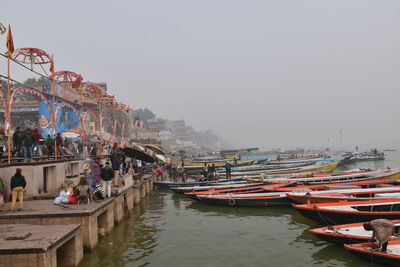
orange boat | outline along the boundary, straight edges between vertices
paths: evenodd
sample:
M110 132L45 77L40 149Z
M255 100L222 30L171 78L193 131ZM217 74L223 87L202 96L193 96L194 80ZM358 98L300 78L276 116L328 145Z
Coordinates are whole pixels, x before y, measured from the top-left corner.
M377 199L396 198L400 198L400 186L396 186L392 187L371 188L355 189L329 190L323 191L301 192L291 192L286 194L293 202L302 204L319 203L326 203L337 202L342 200L353 201L370 200Z
M365 230L363 226L363 222L359 223L345 224L333 226L317 228L309 230L309 232L317 237L322 240L339 244L347 244L356 243L369 242L372 236L372 232ZM398 233L400 225L400 220L394 220L392 221L395 225L395 232ZM392 238L393 239L397 238L394 235Z
M396 198L394 199L388 199L364 201L341 201L333 203L313 204L292 205L300 214L307 218L324 224L333 225L369 221L377 219L382 219L394 220L400 218L400 198Z
M400 239L396 239L398 240L393 240L388 242L387 252L382 252L373 248L374 243L372 242L357 244L348 244L344 245L344 248L354 254L369 261L373 260L373 262L381 263L390 265L395 266L400 266Z
M198 195L207 195L228 194L243 194L254 193L269 192L274 191L275 188L284 188L285 186L289 186L294 184L297 183L294 181L290 182L275 184L261 185L255 186L253 185L245 186L238 188L230 188L218 190L211 189L213 190L200 191L190 192L185 193L186 196L193 198L197 198Z

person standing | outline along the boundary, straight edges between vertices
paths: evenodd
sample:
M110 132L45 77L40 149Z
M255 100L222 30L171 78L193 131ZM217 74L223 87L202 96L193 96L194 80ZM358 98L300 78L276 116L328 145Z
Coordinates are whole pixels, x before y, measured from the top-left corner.
M26 160L32 161L33 151L34 137L30 129L28 127L23 137L24 155L24 161L28 161Z
M9 210L14 211L15 209L16 203L17 197L19 201L19 206L18 210L20 211L23 207L24 190L26 186L26 182L25 177L21 175L22 169L18 168L17 167L16 172L12 178L11 179L10 186L12 194L12 200L11 209Z
M101 171L102 173L101 163L99 158L95 158L91 166L92 172L93 177L96 178L99 183L101 182Z
M376 241L376 245L373 246L375 247L381 247L381 252L386 252L387 250L388 242L391 237L394 233L395 226L392 221L385 219L377 219L363 224L364 229L368 231L373 231L372 238L372 239Z
M155 173L158 181L159 180L161 179L162 180L163 173L163 169L161 167L157 166L153 169L155 169Z
M114 171L113 168L110 167L110 162L106 162L106 166L102 169L101 173L102 185L103 189L108 197L111 197L111 183L114 175Z
M94 143L95 154L98 158L99 157L102 155L102 143L99 137L98 136Z
M226 179L230 179L231 177L231 164L228 162L227 161L225 165L226 175Z
M52 137L49 135L48 135L45 142L48 152L48 156L51 156L53 154L53 150L54 144Z
M211 167L211 172L214 173L215 173L216 170L214 162Z
M7 149L7 135L6 137L5 132L2 128L2 130L0 130L0 157L3 156L4 153Z
M41 137L40 133L39 132L38 128L36 128L33 130L33 134L34 140L33 149L35 156L41 156L41 153L39 144Z
M20 131L20 127L17 127L16 130L13 135L12 138L14 149L12 153L12 157L14 157L16 153L18 157L21 157L22 140L22 132Z
M57 154L58 155L62 155L63 153L63 139L60 134L61 133L57 133L56 138Z
M112 168L114 171L114 186L118 187L119 185L119 172L122 162L122 156L123 154L121 148L116 148L118 149L114 149L111 154L110 157Z

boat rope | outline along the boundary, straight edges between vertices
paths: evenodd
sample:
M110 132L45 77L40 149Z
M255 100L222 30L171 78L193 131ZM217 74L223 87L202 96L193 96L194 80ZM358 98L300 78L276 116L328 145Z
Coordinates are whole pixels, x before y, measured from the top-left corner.
M327 220L331 221L332 224L333 222L333 225L336 225L336 223L328 218L324 218L324 216L322 216L318 208L317 211L319 217L320 217L324 224L325 223L327 225L329 230L335 231L335 230L332 226Z

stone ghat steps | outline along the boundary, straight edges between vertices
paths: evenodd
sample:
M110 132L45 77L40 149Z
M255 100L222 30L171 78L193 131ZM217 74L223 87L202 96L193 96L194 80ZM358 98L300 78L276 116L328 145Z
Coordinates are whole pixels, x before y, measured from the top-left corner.
M35 250L34 247L39 244L32 244L32 250L28 254L26 250L19 250L19 247L8 241L0 242L0 262L17 262L23 264L19 266L55 266L60 265L77 266L83 257L83 250L91 252L96 246L100 237L108 234L113 230L114 226L118 224L133 213L134 205L137 205L153 188L153 183L157 177L151 173L135 175L129 174L121 178L124 182L123 186L113 188L113 196L100 202L82 203L79 205L74 204L58 205L53 204L54 197L59 194L49 193L35 194L29 197L34 200L24 201L24 210L17 212L9 212L10 203L6 203L0 210L0 235L2 227L7 227L10 225L28 225L45 229L51 226L52 232L58 233L51 242L58 242L59 245L52 247L46 245L47 239L43 239L43 246L37 246L42 250ZM72 225L79 226L78 234L69 235L57 230ZM31 260L33 254L39 260L35 262ZM61 256L67 253L68 257ZM36 241L41 238L35 238Z

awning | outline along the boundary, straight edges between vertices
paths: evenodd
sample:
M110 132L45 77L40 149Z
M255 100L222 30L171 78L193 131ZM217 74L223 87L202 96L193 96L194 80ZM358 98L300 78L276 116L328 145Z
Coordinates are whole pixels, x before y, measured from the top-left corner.
M161 148L155 145L151 144L146 144L145 147L153 151L157 154L164 155L165 153Z
M154 158L146 153L141 151L134 148L128 147L126 147L122 149L126 156L140 160L147 162L153 163L155 160Z
M163 162L164 163L168 162L167 161L165 157L163 155L159 154L155 154L155 156L158 160Z

